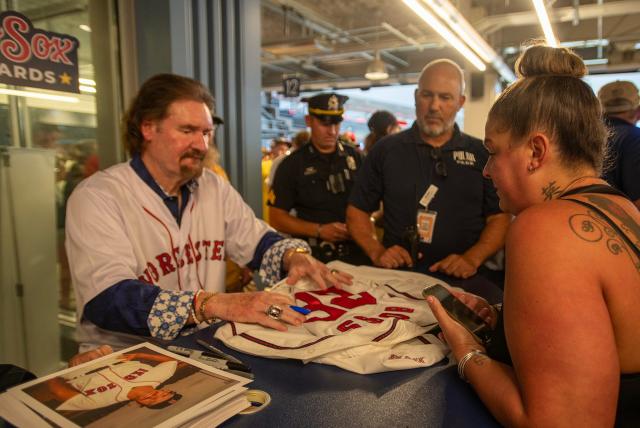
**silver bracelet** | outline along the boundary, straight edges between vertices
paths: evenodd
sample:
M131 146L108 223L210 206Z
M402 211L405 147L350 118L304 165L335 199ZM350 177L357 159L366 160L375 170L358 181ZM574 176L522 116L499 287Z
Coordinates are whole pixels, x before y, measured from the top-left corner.
M474 349L469 352L462 357L458 363L458 374L460 378L466 382L469 382L464 373L465 367L470 359L477 355L488 357L486 353L480 350Z

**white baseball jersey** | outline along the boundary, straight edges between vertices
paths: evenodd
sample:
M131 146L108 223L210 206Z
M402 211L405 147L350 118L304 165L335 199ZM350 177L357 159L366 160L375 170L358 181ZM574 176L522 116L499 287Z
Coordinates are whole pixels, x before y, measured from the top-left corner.
M287 325L288 331L284 332L249 324L231 322L217 330L216 337L233 349L259 356L277 358L290 358L335 365L360 374L429 366L444 358L447 349L436 337L424 333L435 325L436 321L421 293L424 287L440 281L426 275L367 267L356 267L340 262L331 262L329 266L354 275L353 285L337 289L319 290L307 280L302 280L290 287L283 281L277 284L272 291L290 295L294 298L297 305L311 310L305 323L297 327Z
M262 236L272 229L256 217L251 209L231 185L207 169L197 180L198 186L192 193L182 214L181 225L177 223L160 196L143 181L128 163L122 163L95 174L78 185L68 201L66 228L66 244L80 317L86 303L108 287L127 279L140 279L168 290L203 290L224 292L225 255L240 265L245 265L253 258L256 247ZM104 333L86 319L79 325L78 334L80 342L107 343L114 343L115 332ZM120 335L123 344L127 342L126 335Z
M128 394L132 388L142 386L150 386L154 388L173 376L177 367L177 361L164 362L154 367L137 361L126 361L112 364L97 371L81 375L66 381L81 393L63 402L56 410L90 410L109 406L115 403L129 401Z

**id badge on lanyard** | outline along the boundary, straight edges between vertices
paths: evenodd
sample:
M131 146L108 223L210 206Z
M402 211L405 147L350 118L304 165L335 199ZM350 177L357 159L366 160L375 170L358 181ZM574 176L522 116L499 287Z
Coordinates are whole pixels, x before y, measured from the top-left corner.
M428 207L438 190L438 187L432 184L429 187L421 198L420 203L424 209L418 209L417 214L416 223L419 237L421 243L430 243L432 242L435 226L437 216L437 212L432 210L428 210Z

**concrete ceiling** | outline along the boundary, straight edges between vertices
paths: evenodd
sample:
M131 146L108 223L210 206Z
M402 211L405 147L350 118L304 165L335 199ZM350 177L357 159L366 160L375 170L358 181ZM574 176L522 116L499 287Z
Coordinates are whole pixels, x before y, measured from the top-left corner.
M414 83L422 66L434 58L446 57L455 60L466 70L477 71L400 0L262 0L262 85L266 90L281 90L283 77L296 76L301 77L303 90L320 89L330 87L361 87L399 83ZM636 47L640 40L640 0L551 0L547 5L556 36L562 43L605 40L609 43L599 49L587 43L573 48L586 59L607 59L609 64L593 66L591 72L631 71L640 69L640 52ZM524 41L543 36L530 0L461 0L451 2L510 67L517 56L517 50ZM389 79L376 83L369 82L363 77L367 67L374 57L376 50L380 52L390 75Z

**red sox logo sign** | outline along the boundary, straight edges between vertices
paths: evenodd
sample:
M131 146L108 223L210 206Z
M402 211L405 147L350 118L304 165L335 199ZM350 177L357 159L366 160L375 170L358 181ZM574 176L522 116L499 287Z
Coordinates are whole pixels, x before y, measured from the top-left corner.
M26 16L14 11L0 12L0 83L79 93L77 50L79 46L79 42L75 37L34 28L31 22Z

